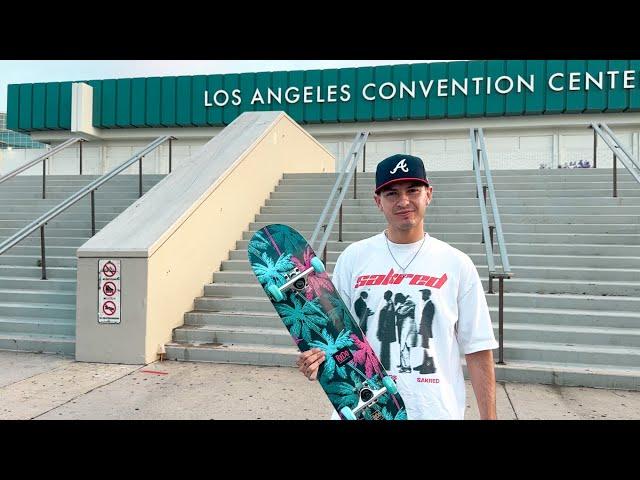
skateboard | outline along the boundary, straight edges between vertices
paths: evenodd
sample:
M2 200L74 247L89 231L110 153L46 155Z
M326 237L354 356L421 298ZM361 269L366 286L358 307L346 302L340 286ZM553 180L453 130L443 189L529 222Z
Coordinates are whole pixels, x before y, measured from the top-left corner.
M323 263L300 233L287 225L273 224L258 230L248 243L248 258L253 271L301 353L315 347L325 351L325 360L319 367L318 380L328 398L343 420L403 420L407 418L404 403L398 392L393 378L389 376L368 342L366 337L339 295L325 270Z

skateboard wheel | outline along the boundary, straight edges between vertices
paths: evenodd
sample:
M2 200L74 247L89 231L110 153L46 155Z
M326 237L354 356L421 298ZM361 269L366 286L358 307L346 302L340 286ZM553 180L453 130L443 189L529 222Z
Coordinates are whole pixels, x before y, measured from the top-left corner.
M396 385L392 377L388 376L387 376L382 379L382 382L388 393L392 395L396 394L398 390Z
M274 300L278 302L283 300L284 299L284 295L275 284L271 284L267 287L267 291L271 296Z
M356 420L356 417L352 411L351 408L347 407L343 407L340 411L344 418L348 420Z
M313 257L315 258L312 258L310 263L316 273L321 273L325 272L325 267L323 263L318 257Z

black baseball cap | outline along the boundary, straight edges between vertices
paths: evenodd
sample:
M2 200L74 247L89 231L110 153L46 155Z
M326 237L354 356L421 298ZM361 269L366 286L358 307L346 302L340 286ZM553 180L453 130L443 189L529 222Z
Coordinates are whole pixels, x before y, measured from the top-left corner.
M423 161L420 157L404 154L395 154L383 160L377 165L376 174L376 183L375 194L379 193L380 189L388 185L398 181L405 181L414 180L423 183L429 187L429 181L427 177Z

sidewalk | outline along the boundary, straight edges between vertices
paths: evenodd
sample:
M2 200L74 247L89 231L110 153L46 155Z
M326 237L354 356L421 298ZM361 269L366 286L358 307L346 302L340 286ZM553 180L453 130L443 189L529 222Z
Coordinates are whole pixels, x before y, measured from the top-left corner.
M82 363L56 355L0 351L0 419L308 419L329 419L331 406L318 384L307 380L294 368L269 367L165 361L143 366L113 365ZM640 419L640 392L531 384L501 383L497 385L497 411L499 419ZM467 419L478 419L477 407L471 386L467 380Z

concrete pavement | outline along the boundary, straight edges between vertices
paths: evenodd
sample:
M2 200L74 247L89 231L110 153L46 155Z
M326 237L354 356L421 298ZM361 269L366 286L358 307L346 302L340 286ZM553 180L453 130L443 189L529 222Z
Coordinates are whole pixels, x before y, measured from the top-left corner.
M326 419L330 417L331 406L318 384L307 380L295 369L284 367L269 367L165 361L142 366L128 365L112 365L77 362L70 358L55 355L0 351L0 419L266 419ZM499 419L640 419L640 392L531 384L499 383L497 387L497 411ZM467 381L467 404L466 419L479 419L471 383Z

